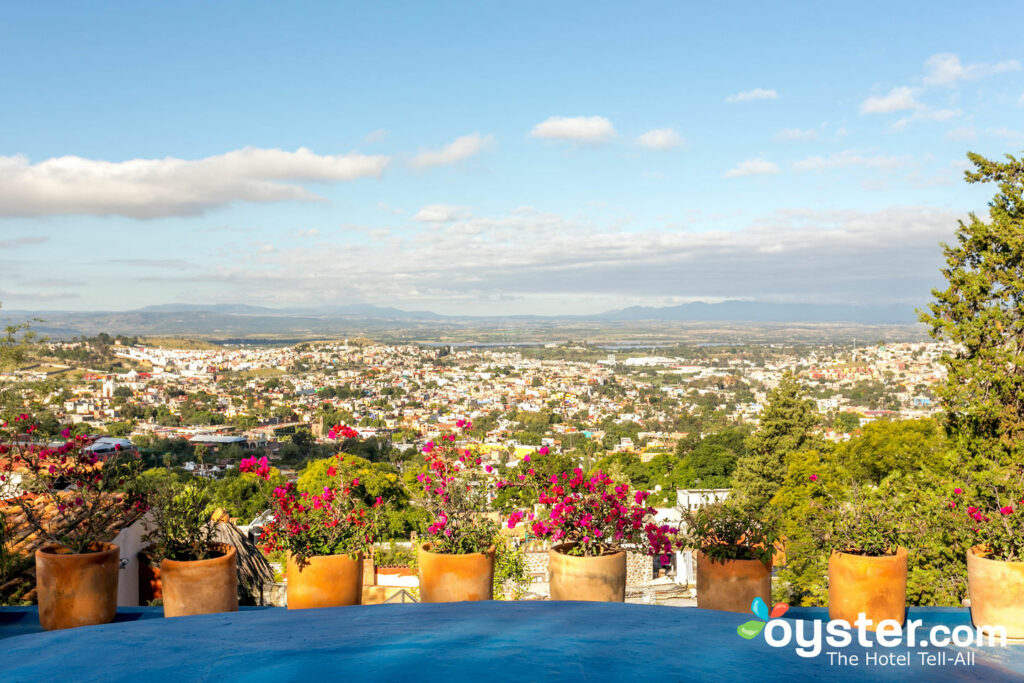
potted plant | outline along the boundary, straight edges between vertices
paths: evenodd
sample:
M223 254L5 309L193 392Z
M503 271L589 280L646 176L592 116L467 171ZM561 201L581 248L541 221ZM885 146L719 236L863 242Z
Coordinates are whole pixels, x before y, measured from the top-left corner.
M291 483L275 488L271 500L273 519L263 527L259 540L265 553L287 551L287 609L301 609L362 604L363 561L374 541L377 523L376 512L384 502L379 496L371 506L364 501L366 493L358 478L347 478L343 472L344 454L335 455L336 462L326 468L327 483L320 493L301 492ZM271 473L265 456L258 461L253 457L241 461L241 469L269 480Z
M748 613L755 598L760 598L767 604L771 604L772 559L777 538L774 522L766 513L753 510L730 501L719 501L681 512L684 523L680 530L679 545L694 550L697 566L696 580L697 604L699 608Z
M0 476L8 477L16 470L21 474L20 487L29 495L22 499L21 508L29 525L47 543L35 552L37 591L40 623L44 629L51 630L111 622L116 614L120 549L109 541L109 529L122 527L141 513L142 504L138 497L128 491L139 470L138 455L117 448L114 453L101 457L89 449L94 440L83 436L72 437L66 428L61 434L65 442L55 447L37 445L30 440L37 427L29 423L28 415L19 415L9 429L5 424L0 434ZM18 436L22 428L29 438Z
M417 559L421 602L446 602L492 600L495 558L494 540L499 528L496 520L488 516L488 492L486 479L479 467L480 461L467 450L456 447L456 434L443 435L438 443L428 442L424 448L427 471L416 476L422 487L421 505L432 515L433 523L426 529L427 540L418 546ZM466 431L472 428L471 423L461 420L456 425Z
M874 631L882 620L892 620L902 625L905 621L908 556L905 540L913 536L909 523L889 498L880 491L853 484L848 488L846 497L840 499L828 494L821 501L813 504L818 507L813 529L819 547L830 553L828 565L828 603L830 619L842 619L852 624L862 612L871 622L867 629ZM818 481L814 474L811 481Z
M148 532L144 538L149 544L147 554L153 563L159 562L160 578L164 616L171 617L238 611L237 551L234 546L216 541L217 525L212 516L214 509L208 483L205 479L195 478L185 484L167 480L148 492L150 511L145 523Z
M523 464L529 468L501 486L532 486L536 488L538 504L544 507L541 513L518 511L512 513L508 522L510 528L525 520L535 537L555 543L549 551L550 593L552 600L611 601L624 602L627 560L624 546L629 545L646 554L661 554L666 564L672 549L671 535L677 533L677 528L654 522L656 510L644 504L649 493L641 491L632 492L627 484L617 484L599 469L587 477L581 469L544 476L531 463L530 456L525 456ZM546 455L547 449L541 449L537 455Z
M968 589L972 620L977 629L1004 626L1008 638L1024 639L1024 470L1017 470L996 483L978 487L973 494L965 493L963 488L957 487L949 507L960 520L966 543Z

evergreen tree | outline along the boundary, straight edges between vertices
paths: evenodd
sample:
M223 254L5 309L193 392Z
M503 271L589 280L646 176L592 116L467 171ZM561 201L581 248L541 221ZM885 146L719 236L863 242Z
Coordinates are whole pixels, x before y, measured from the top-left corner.
M813 402L805 398L795 377L787 372L783 377L778 387L769 394L766 406L761 414L759 427L746 441L747 452L738 462L733 477L735 495L755 506L768 504L783 482L788 469L788 455L809 447L812 441L811 430L819 421Z
M929 312L920 312L920 320L930 326L933 338L954 342L955 348L941 359L949 378L938 391L946 410L946 429L963 464L979 481L999 474L1008 464L1024 462L1024 195L1024 162L1009 155L1003 164L970 152L968 156L976 170L964 172L968 183L997 182L999 190L990 203L987 223L972 212L967 223L960 221L954 245L943 244L946 266L942 271L949 285L943 290L933 290L934 302L929 305Z

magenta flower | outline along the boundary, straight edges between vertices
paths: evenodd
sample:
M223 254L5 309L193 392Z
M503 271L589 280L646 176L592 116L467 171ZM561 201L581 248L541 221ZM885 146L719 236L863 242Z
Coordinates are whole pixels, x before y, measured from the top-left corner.
M1007 515L1012 514L1014 510L1011 506L1005 506L1001 508L1000 509L1000 513L1003 515Z
M816 474L811 474L809 477L809 481L814 482L816 482L818 479L818 475Z
M959 495L963 493L963 489L958 487L954 489L954 493L955 495Z

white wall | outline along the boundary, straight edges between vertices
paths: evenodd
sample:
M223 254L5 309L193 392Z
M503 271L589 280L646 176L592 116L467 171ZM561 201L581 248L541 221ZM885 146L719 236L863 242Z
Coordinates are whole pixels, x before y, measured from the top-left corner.
M143 540L145 529L142 518L120 532L112 541L116 545L120 548L120 560L129 560L119 572L117 605L122 606L139 606L139 564L137 556L146 544Z

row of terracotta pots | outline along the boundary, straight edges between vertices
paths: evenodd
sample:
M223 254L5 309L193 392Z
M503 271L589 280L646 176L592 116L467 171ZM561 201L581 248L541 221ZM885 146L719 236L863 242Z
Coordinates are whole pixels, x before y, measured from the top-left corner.
M841 619L853 624L862 612L871 621L870 631L883 620L893 620L902 625L905 621L908 550L900 547L895 555L871 556L834 552L829 558L829 619ZM977 628L1004 626L1009 638L1024 639L1024 562L1007 562L985 558L980 548L971 548L967 554L968 582L972 621ZM758 597L770 604L772 564L753 560L711 561L704 553L696 552L697 572L696 582L698 607L744 613L749 612L752 601Z
M418 548L418 576L421 602L428 603L493 600L494 548L483 553L447 554L433 552L429 543ZM361 603L363 560L361 556L336 555L309 558L302 566L289 557L287 599L288 609L294 609L356 605ZM624 601L626 578L626 554L621 551L595 558L576 557L565 554L566 546L556 546L549 551L551 578L551 596L553 600Z
M113 543L94 544L92 553L68 553L58 546L50 545L36 551L36 577L40 624L46 631L113 622L117 606L120 548ZM233 611L238 609L236 549L231 545L219 544L215 550L219 555L210 559L194 561L163 560L159 566L164 615L170 617Z

